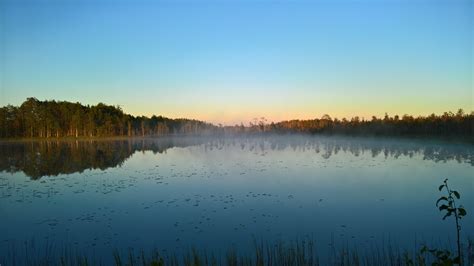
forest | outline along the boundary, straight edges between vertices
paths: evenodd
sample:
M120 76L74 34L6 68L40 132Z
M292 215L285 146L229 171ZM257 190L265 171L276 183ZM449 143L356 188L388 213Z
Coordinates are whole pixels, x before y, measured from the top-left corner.
M72 137L113 137L117 136L130 137L161 136L185 134L190 135L282 133L337 134L349 135L414 136L426 136L459 137L472 139L474 130L474 112L466 113L460 108L456 113L446 111L441 115L434 115L413 117L409 115L397 116L390 116L386 114L383 118L373 117L369 119L360 118L356 116L349 119L333 119L328 115L308 120L293 120L268 123L264 117L255 119L247 125L242 124L233 126L214 125L206 122L184 118L174 119L154 115L150 117L126 114L119 106L114 106L101 103L92 106L64 101L56 101L52 100L42 101L35 98L29 98L19 106L8 105L0 108L0 138L49 138Z
M134 116L124 113L120 107L108 105L101 103L91 106L85 106L79 103L74 103L63 101L40 101L35 98L29 98L18 107L10 105L0 108L0 138L13 138L17 137L34 138L69 137L97 137L126 136L130 137L139 136L156 136L174 134L186 134L209 133L217 128L211 124L200 121L187 119L171 119L160 116L154 116L150 118L142 116Z

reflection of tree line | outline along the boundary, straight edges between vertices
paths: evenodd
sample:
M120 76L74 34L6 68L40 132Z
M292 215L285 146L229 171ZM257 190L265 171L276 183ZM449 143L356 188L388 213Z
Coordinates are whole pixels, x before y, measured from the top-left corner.
M372 139L360 137L350 138L336 137L306 138L288 138L285 143L278 143L271 146L273 150L278 148L283 149L290 147L295 150L313 150L324 158L328 159L333 155L343 152L350 152L352 155L357 156L370 152L371 157L376 157L382 155L387 158L397 158L401 156L412 157L417 154L421 154L425 160L432 160L436 162L443 162L454 160L460 163L468 163L474 166L474 146L464 143L452 144L443 144L438 142L415 141L395 139Z
M69 174L77 172L81 172L87 169L99 169L104 170L110 167L114 167L119 166L136 151L141 151L150 150L161 153L169 148L177 146L189 146L195 143L184 140L177 143L172 140L145 140L131 139L129 140L99 141L38 141L6 143L0 144L0 171L14 172L21 171L33 179L38 179L42 176L64 174Z
M53 141L40 141L0 143L0 171L13 172L22 171L33 179L38 179L43 176L81 172L87 169L103 169L119 166L133 154L137 151L151 151L155 153L164 153L168 148L201 145L205 153L215 149L221 150L229 146L243 151L264 152L268 150L276 151L288 149L314 152L327 159L340 152L350 152L354 157L369 152L372 157L381 156L396 158L403 156L411 157L417 154L421 154L425 160L432 160L436 162L443 162L454 160L460 163L468 163L474 166L474 149L472 145L460 144L449 144L420 142L407 140L354 138L324 137L307 137L297 136L287 137L276 136L272 137L261 137L215 138L193 137L171 138L150 138L115 140Z
M387 158L390 157L396 159L401 156L412 157L417 154L421 154L425 160L431 160L437 162L446 162L452 160L462 163L468 163L474 166L474 145L463 143L447 143L410 140L385 138L383 139L375 138L353 137L318 137L296 136L285 137L281 136L274 136L275 137L239 138L241 141L233 141L233 145L239 145L240 149L253 151L254 150L263 151L268 150L283 150L289 148L295 151L313 151L318 154L327 159L341 152L350 153L355 156L370 152L371 156L374 157L382 155ZM229 145L226 140L218 140L213 143L216 148L226 145Z

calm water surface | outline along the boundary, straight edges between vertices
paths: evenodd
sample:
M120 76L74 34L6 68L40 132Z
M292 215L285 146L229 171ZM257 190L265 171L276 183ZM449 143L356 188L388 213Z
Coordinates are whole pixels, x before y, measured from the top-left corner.
M245 250L251 249L253 239L268 241L277 240L289 241L308 237L314 239L320 252L324 254L332 245L347 244L363 247L389 241L403 248L411 249L421 241L448 244L454 240L453 221L443 221L434 204L440 194L437 189L444 178L449 178L450 184L462 194L461 200L469 214L463 222L463 232L466 237L474 235L474 145L428 141L330 137L276 136L263 137L214 139L208 138L178 138L107 141L64 141L0 143L0 227L0 258L4 258L25 241L34 242L38 250L47 246L72 247L108 261L114 248L126 250L130 247L139 250L164 249L168 251L179 252L193 246L215 252L223 252L232 246Z

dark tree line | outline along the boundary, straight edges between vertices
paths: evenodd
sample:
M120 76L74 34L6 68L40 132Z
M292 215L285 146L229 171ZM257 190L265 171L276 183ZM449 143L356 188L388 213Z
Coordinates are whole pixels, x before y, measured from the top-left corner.
M102 103L91 106L85 106L81 104L62 101L40 101L34 98L29 98L18 107L10 105L0 108L0 138L13 138L17 137L34 138L70 137L137 136L159 136L181 134L231 134L254 133L293 133L363 135L407 136L448 136L473 138L474 128L474 113L466 113L461 109L455 113L447 112L441 115L435 115L415 117L408 115L379 118L374 116L368 120L354 117L349 120L345 119L332 119L329 115L325 115L319 119L282 121L277 123L268 123L264 118L256 119L247 126L239 125L223 127L200 121L187 119L172 119L160 116L145 117L125 114L120 107L107 105Z
M421 116L415 117L408 115L404 115L400 117L397 115L391 117L386 114L383 118L378 118L374 116L369 120L354 117L349 120L345 118L341 119L333 119L328 115L324 115L320 119L304 120L295 120L283 121L276 123L267 123L264 118L257 119L247 127L240 125L225 128L227 132L264 132L287 133L331 134L354 135L385 136L444 136L463 137L472 139L474 136L474 111L467 115L461 108L455 113L449 112L445 112L441 115L432 114L428 116Z
M62 137L92 137L115 136L156 136L174 134L193 134L210 133L218 127L201 121L186 119L172 119L160 116L154 116L150 118L143 116L134 116L124 113L120 107L107 105L102 103L91 106L85 106L79 103L74 103L63 101L40 101L35 98L29 98L18 107L10 105L0 108L0 138L26 137L30 138L37 137L41 138Z

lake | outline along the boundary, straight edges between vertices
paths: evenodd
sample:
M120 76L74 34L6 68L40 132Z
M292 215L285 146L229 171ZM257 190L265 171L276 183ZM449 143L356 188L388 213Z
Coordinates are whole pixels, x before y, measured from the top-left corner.
M448 177L450 186L461 193L460 201L469 213L462 221L462 233L465 238L474 234L474 145L430 140L415 140L380 138L297 136L266 136L225 138L189 137L109 140L0 142L0 262L16 253L23 254L25 242L37 253L69 247L106 262L112 261L112 250L146 250L156 249L178 253L193 247L219 253L233 246L243 250L251 250L253 241L291 241L308 238L313 239L322 257L337 245L352 245L363 249L387 243L411 250L422 242L453 246L455 239L455 230L452 219L442 220L442 215L434 204L441 195L437 187Z

